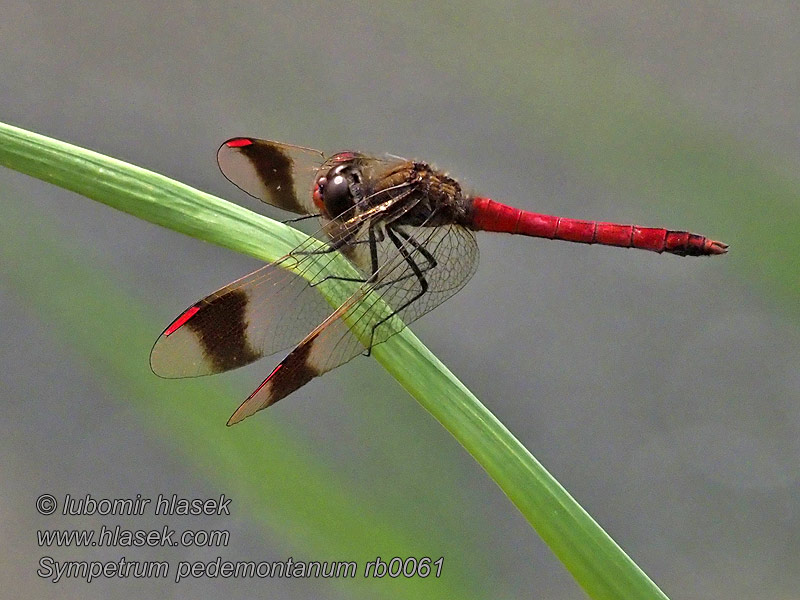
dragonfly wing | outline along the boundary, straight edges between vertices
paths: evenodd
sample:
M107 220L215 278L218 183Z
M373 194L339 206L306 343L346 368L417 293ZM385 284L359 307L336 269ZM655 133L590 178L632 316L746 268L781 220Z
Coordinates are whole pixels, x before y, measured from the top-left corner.
M321 250L314 239L310 238L286 256L224 287L189 307L166 328L153 347L150 360L152 370L159 376L171 378L191 377L218 373L241 367L258 359L298 343L311 330L334 311L320 292L336 282L323 279L327 266L336 256L334 252ZM353 218L354 224L351 229L339 227L329 220L318 233L331 239L328 248L339 247L347 253L348 248L361 246L360 238L367 235L369 223ZM306 278L310 269L314 269L311 284ZM372 271L362 271L362 276L365 281Z
M192 377L223 372L243 366L258 359L294 345L334 310L317 290L298 274L308 267L324 268L325 262L333 259L333 253L294 257L290 255L268 265L224 287L191 306L169 325L157 340L151 352L150 361L152 370L159 376L170 378Z
M322 152L307 148L254 138L233 138L222 144L218 151L217 158L220 169L227 179L247 193L263 201L285 210L310 216L319 212L313 202L311 193L317 171L325 160Z
M365 348L350 330L341 318L334 314L297 345L248 398L240 406L230 418L227 424L232 425L273 404L301 387L314 378L358 356Z
M381 251L384 261L375 280L365 284L346 302L308 335L273 371L229 419L228 425L234 424L285 397L312 379L345 363L364 351L366 347L353 332L352 327L373 346L386 340L460 290L474 273L479 252L473 233L456 224L433 227L402 227L402 253L388 235L383 241ZM397 311L394 317L384 320L383 301ZM425 279L425 290L411 262ZM388 239L395 251L384 245Z

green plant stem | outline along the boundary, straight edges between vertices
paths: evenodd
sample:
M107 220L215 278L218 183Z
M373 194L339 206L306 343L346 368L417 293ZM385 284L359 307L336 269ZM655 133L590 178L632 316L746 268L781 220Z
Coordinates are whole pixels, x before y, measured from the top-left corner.
M464 446L513 502L591 598L602 599L666 597L602 529L524 447L407 328L373 350L373 357ZM8 125L0 124L0 163L157 224L265 260L276 260L305 238L304 234L240 207L150 171L81 148ZM342 258L330 264L331 274L347 275L352 267ZM335 305L346 291L343 287L328 301Z

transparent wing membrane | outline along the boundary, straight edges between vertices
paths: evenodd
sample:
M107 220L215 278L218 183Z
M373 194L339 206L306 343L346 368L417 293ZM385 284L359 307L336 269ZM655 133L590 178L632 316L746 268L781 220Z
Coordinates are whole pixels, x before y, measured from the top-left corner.
M318 212L312 200L311 191L316 173L324 161L324 153L312 149L253 138L233 138L220 145L217 156L219 166L223 174L235 185L250 195L275 206L295 213L310 215Z
M384 261L375 277L362 285L354 295L309 334L281 363L232 416L230 425L278 401L310 380L345 363L366 350L386 340L460 290L474 273L478 257L478 249L473 233L459 226L447 225L434 227L402 227L404 235L395 236L397 246L387 234L381 243ZM388 240L394 248L393 253L386 245Z

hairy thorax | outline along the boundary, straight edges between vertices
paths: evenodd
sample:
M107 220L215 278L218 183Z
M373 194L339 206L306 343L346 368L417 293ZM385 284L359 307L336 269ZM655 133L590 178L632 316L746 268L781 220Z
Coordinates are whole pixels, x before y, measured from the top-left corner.
M378 177L369 191L370 205L374 207L389 199L403 196L403 200L397 203L398 210L404 211L398 218L402 224L421 226L436 226L449 223L462 224L467 219L468 203L459 183L445 173L424 162L402 161L394 165Z

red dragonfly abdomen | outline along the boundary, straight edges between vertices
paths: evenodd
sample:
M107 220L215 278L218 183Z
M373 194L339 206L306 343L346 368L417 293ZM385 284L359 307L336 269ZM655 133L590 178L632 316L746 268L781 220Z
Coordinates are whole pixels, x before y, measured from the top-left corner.
M540 214L522 210L482 197L472 198L470 226L476 230L500 232L591 244L596 244L648 250L660 253L665 252L685 256L693 256L723 254L727 251L727 244L688 232L593 221L587 221Z

